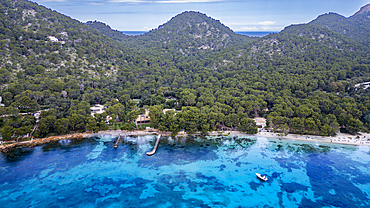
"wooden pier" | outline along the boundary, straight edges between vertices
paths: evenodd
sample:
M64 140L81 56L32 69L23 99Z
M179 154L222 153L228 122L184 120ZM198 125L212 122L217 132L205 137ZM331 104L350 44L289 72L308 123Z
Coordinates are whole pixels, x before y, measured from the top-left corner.
M160 140L161 135L159 134L157 137L157 139L154 147L152 151L145 153L149 156L151 156L155 154Z
M114 148L117 148L120 140L121 138L121 134L120 134L114 146Z

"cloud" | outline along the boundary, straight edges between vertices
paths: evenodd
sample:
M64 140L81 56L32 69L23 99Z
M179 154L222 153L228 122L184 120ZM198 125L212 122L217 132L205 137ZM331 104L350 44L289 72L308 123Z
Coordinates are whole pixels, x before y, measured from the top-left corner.
M277 22L273 21L262 21L264 22L250 23L248 24L248 23L244 25L252 25L266 26L273 25Z
M229 23L225 22L225 24L230 26L231 25L239 26L239 29L235 30L238 31L275 31L279 31L283 29L283 27L275 26L274 26L276 22L274 21L264 21L260 22L253 22L249 23L241 22L231 22Z
M93 3L88 3L89 5L93 5L100 6L105 5L103 3L99 3L91 2Z
M260 25L264 26L273 25L277 22L273 21L265 21L261 22L253 23L237 22L227 22L224 24L231 25L240 25L244 26L245 24L245 26L250 25L257 25L262 26Z
M136 4L146 4L150 3L155 4L177 4L196 3L211 3L222 2L226 0L75 0L77 1L69 0L38 0L38 2L61 2L78 3L76 2L92 5L103 5L107 3L117 3Z
M269 26L247 26L243 27L240 27L239 30L235 30L237 31L270 31L268 32L275 31L280 31L285 27L281 27L275 26L277 27L273 26L275 27Z
M268 25L272 25L276 23L277 22L271 21L266 21L262 22L258 22L257 25L264 25L264 26Z
M220 2L224 0L163 0L161 1L154 1L157 3L205 3L216 2Z
M39 2L66 2L66 0L39 0Z
M144 3L148 1L138 0L111 0L108 2L117 3Z
M117 3L150 3L167 4L171 4L188 3L206 3L217 2L221 2L225 0L153 0L155 1L151 0L111 0L108 2Z
M247 27L241 27L240 30L243 31L260 31L261 29L261 28L254 26L250 27L246 26Z
M147 26L143 27L142 31L149 31L156 28L146 27Z

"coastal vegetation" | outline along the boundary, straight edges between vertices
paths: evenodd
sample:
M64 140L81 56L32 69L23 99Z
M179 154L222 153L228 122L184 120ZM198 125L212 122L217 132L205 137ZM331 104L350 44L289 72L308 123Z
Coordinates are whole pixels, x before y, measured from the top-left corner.
M265 117L269 128L275 131L328 136L336 135L339 131L354 134L363 131L368 132L370 125L370 90L363 87L353 87L357 84L370 81L369 12L360 12L348 18L332 13L321 15L315 20L307 24L289 26L280 32L256 39L236 34L218 21L197 12L185 12L174 17L168 22L141 36L127 36L100 22L88 22L84 24L31 2L20 0L5 0L0 3L0 94L4 106L0 108L0 130L3 140L13 140L31 132L37 137L72 132L105 130L109 128L105 120L108 115L112 118L110 123L122 122L122 129L136 129L141 127L133 123L139 114L143 114L146 108L150 109L151 126L160 130L176 133L183 130L190 134L197 132L204 134L217 130L238 130L253 134L257 131L256 124L250 118ZM91 116L90 107L97 103L107 106L106 113ZM37 120L31 115L42 109L36 130L32 132ZM162 109L175 109L165 113Z

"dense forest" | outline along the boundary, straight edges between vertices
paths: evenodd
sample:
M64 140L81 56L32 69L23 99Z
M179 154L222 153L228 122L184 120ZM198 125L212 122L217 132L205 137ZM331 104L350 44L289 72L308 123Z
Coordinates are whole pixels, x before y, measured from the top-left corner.
M325 14L307 24L287 26L283 31L260 38L238 35L218 21L197 12L183 12L156 29L139 36L127 36L98 21L83 23L31 2L22 0L2 0L0 6L0 95L4 106L0 107L0 130L3 140L17 139L37 128L32 134L38 138L53 134L64 134L73 131L96 131L120 127L127 130L144 128L133 123L138 115L150 109L151 126L160 130L176 133L183 129L190 134L200 132L205 135L214 130L238 130L252 134L256 133L257 127L252 117L265 117L269 128L277 132L329 136L341 132L354 134L370 131L370 91L362 85L356 88L357 84L370 81L370 24L369 13L361 11L348 18L333 13ZM89 108L97 103L106 105L106 112L92 117ZM40 110L41 114L37 123L34 114ZM112 118L108 124L105 119L108 115ZM163 109L174 109L163 114Z

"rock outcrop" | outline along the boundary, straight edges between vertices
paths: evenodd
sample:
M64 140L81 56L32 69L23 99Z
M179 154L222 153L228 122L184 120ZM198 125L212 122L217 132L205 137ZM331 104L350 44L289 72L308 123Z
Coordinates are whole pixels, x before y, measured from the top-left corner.
M91 134L88 132L84 132L86 133L79 133L66 135L58 136L53 136L45 138L38 139L34 139L29 141L18 142L11 144L7 144L0 146L0 151L6 153L7 153L9 149L13 148L26 147L33 147L37 146L54 141L64 140L71 139L85 138L89 136Z

